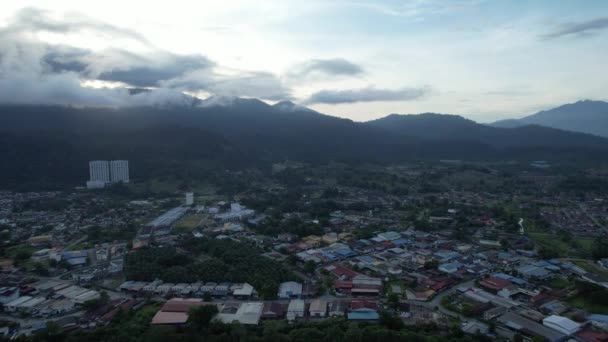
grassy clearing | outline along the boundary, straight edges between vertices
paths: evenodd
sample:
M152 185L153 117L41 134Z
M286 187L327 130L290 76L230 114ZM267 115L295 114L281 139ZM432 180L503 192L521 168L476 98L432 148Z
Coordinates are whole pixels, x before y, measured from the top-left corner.
M568 244L564 242L555 234L547 233L534 232L528 234L531 239L538 245L547 249L556 251L560 256L568 256L572 252L572 248Z
M588 238L578 238L574 240L576 241L576 243L584 250L587 252L591 253L593 247L594 239Z
M173 229L174 234L175 233L187 233L192 231L196 228L203 217L202 215L191 215L193 216L188 216L183 218L179 221L178 221Z
M578 295L567 299L567 303L574 307L588 311L592 313L601 314L608 314L608 306L598 304L589 300L585 297Z
M548 285L553 288L557 289L561 289L569 287L571 284L572 286L571 282L566 279L562 278L554 278L550 280L547 285Z

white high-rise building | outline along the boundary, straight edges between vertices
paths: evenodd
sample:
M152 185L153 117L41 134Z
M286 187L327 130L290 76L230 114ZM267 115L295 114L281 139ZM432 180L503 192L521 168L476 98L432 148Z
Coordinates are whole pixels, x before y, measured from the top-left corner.
M187 192L185 195L186 201L186 205L189 206L193 204L194 202L194 194L191 192Z
M127 160L114 160L110 162L110 168L111 182L115 183L118 182L129 183L129 166Z
M106 183L110 181L109 165L108 161L100 160L94 161L89 162L90 181L95 182L101 182Z

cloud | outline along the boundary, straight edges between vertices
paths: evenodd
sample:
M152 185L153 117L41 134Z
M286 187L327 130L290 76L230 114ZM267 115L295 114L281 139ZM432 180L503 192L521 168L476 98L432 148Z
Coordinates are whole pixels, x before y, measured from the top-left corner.
M293 80L304 80L309 78L333 76L355 76L365 73L362 67L343 58L336 58L334 59L313 59L311 60L296 66L287 74L287 78Z
M154 48L138 53L121 49L108 49L96 51L65 45L54 45L43 42L31 32L46 31L68 33L75 30L90 29L98 30L110 35L129 36L144 43L145 38L137 33L92 20L82 21L67 17L62 20L55 20L46 12L30 9L20 12L8 25L0 29L0 103L61 104L115 106L142 105L168 102L182 103L190 101L182 92L187 91L194 93L201 92L218 95L255 97L272 100L291 99L290 90L272 73L256 71L238 71L226 76L217 72L217 64L203 55L180 55ZM132 95L124 86L147 88L155 90ZM121 88L99 88L98 85L122 85ZM84 85L95 84L95 89Z
M26 8L19 11L14 18L12 22L5 31L12 32L49 32L66 34L69 33L85 31L91 31L114 37L118 36L128 38L138 42L146 46L151 47L152 45L143 35L132 30L116 26L106 23L75 13L65 15L60 19L53 18L48 11L34 8Z
M167 87L183 89L189 91L203 91L217 95L226 96L233 96L252 97L276 101L288 99L292 98L290 92L274 74L266 72L242 72L237 75L221 75L213 73L211 70L199 70L165 82L162 85Z
M428 94L431 90L427 87L419 88L404 88L395 90L385 89L379 89L372 87L349 90L323 90L314 93L304 101L304 105L321 104L335 104L350 103L365 102L388 101L406 101L418 99Z
M550 39L574 35L579 35L577 36L593 33L600 30L604 29L608 29L608 17L603 17L583 22L566 24L562 25L560 28L546 34L541 37L545 39Z

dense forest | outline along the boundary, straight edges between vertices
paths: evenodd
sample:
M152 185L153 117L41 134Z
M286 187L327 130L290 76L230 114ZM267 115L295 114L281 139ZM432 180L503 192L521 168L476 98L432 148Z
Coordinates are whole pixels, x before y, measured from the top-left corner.
M199 239L184 239L181 243L181 247L188 253L181 253L172 247L146 247L129 254L125 258L125 275L128 280L149 281L157 279L172 283L186 282L191 283L199 281L206 282L220 282L225 281L241 283L247 282L254 286L263 298L275 298L280 282L295 279L289 270L282 264L261 255L261 250L253 246L229 240L220 240L205 238Z

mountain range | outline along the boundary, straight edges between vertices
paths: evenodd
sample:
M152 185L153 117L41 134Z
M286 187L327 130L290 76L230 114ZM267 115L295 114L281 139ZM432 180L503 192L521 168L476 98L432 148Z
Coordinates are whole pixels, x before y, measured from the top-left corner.
M508 128L519 127L531 124L591 134L604 137L608 137L608 102L585 100L574 103L563 105L549 110L541 111L535 114L518 119L512 119L502 120L492 123L491 126L495 127Z
M96 159L130 159L133 178L140 179L178 173L191 177L201 165L237 168L255 165L265 165L287 159L318 163L337 161L349 163L394 163L416 160L458 159L473 160L527 160L606 161L608 153L608 139L593 135L534 125L505 128L481 124L456 115L433 114L405 115L392 114L383 118L367 122L357 122L322 114L308 108L286 101L271 105L258 100L233 97L213 97L203 100L187 101L183 104L151 107L101 108L83 108L64 106L0 105L0 153L5 161L0 168L0 187L12 187L24 184L77 184L86 181L88 161Z

